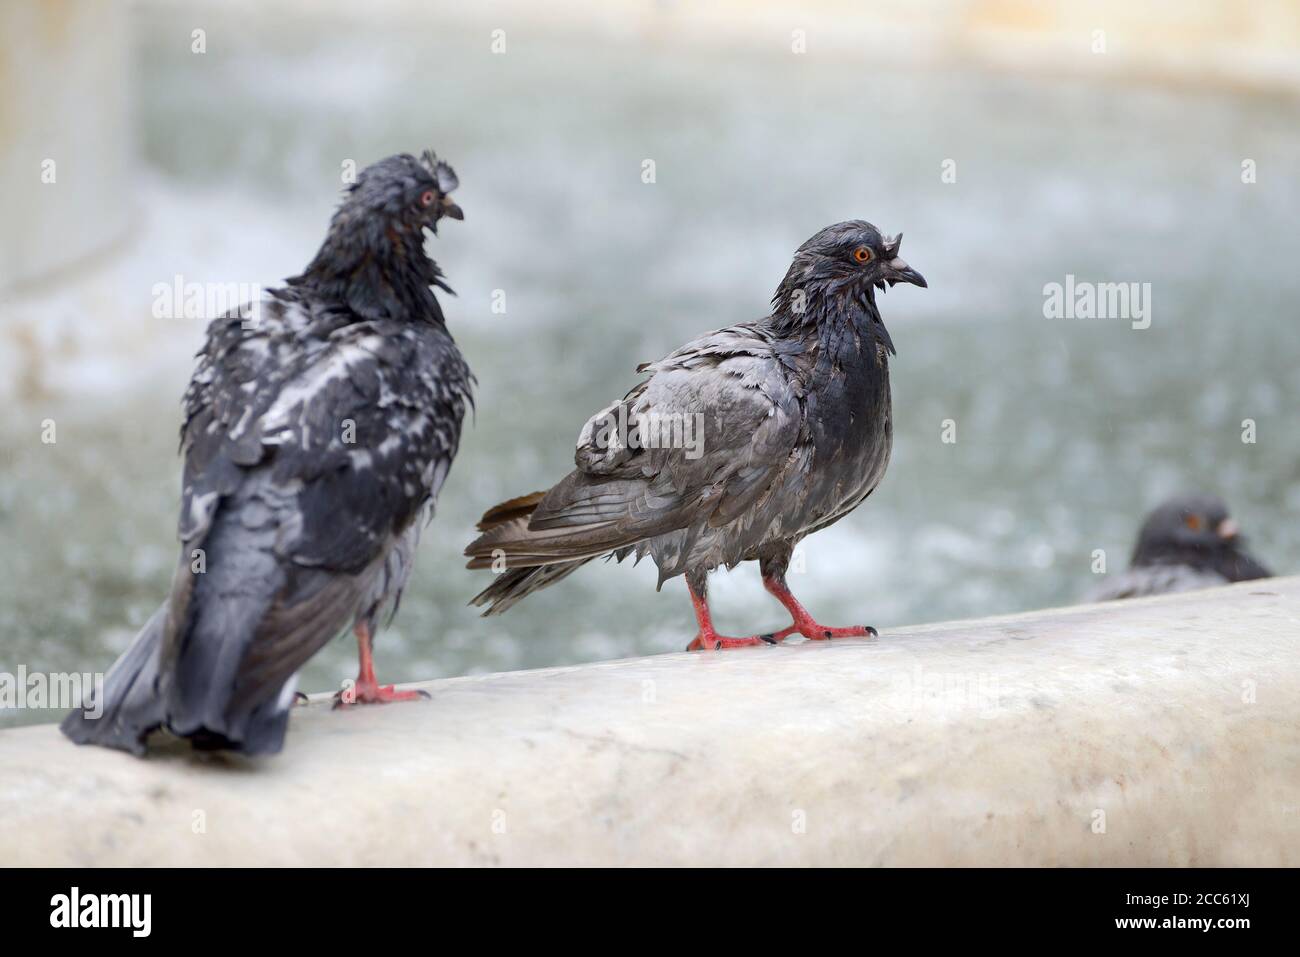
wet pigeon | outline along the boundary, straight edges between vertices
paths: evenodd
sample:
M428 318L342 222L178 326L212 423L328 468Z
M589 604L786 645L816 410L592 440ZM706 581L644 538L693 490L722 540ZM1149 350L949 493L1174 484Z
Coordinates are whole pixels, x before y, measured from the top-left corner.
M925 279L898 256L901 237L887 238L866 221L849 221L823 229L800 247L774 296L772 313L765 319L708 333L661 360L638 368L650 376L587 422L577 442L576 469L550 490L513 499L487 511L478 527L484 533L467 548L470 568L492 568L499 577L471 601L495 615L596 557L650 556L659 568L659 582L685 574L699 627L689 650L729 648L778 641L796 632L810 639L868 635L869 627L831 628L817 623L792 594L784 579L793 549L802 538L841 519L863 501L880 483L890 457L892 430L888 358L895 350L877 307L876 293L902 281L924 287ZM710 570L757 559L765 587L793 616L793 625L773 634L731 639L715 632L707 603L706 580Z
M1143 524L1128 570L1100 587L1090 597L1094 602L1193 590L1272 576L1271 572L1245 551L1245 543L1224 502L1214 495L1196 494L1173 499L1153 510Z
M471 402L471 373L448 332L432 285L450 291L424 248L424 233L443 217L464 218L448 194L458 185L453 169L429 153L393 156L369 166L348 189L319 252L301 275L268 292L251 317L245 309L213 321L185 399L181 444L184 463L179 529L182 545L170 595L105 678L101 717L92 709L70 713L61 728L71 739L143 754L147 735L160 726L204 749L223 748L250 754L276 752L282 747L299 668L326 643L351 626L359 642L360 674L346 703L405 700L416 695L377 685L371 659L372 635L383 611L395 609L412 566L422 515L430 511L456 454L465 407Z

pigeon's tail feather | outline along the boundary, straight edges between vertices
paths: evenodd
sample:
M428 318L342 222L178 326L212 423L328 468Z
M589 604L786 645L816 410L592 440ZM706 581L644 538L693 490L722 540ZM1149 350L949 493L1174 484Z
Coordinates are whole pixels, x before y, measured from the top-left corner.
M296 681L290 681L278 697L274 697L255 708L241 728L239 737L230 737L225 733L202 727L186 736L195 750L228 750L251 756L277 753L282 749L288 726L290 708L296 693Z
M240 491L247 497L222 510L204 540L207 562L205 573L189 577L194 586L179 624L180 636L162 688L168 729L202 749L226 749L249 755L275 753L282 748L295 686L294 674L306 658L339 630L339 622L347 619L349 589L316 588L315 599L288 608L289 575L275 551L276 538L285 521L267 521L250 528L243 516L243 501L261 500L283 505L263 483ZM347 576L337 576L341 585L351 581ZM314 630L320 641L312 642L310 634Z
M591 559L590 558L556 564L511 569L499 575L495 581L471 600L470 604L476 607L489 605L483 613L484 617L502 613L531 593L548 586L572 573Z
M477 530L484 532L518 519L528 519L547 493L539 491L510 499L491 508L485 513L477 524Z
M484 616L500 614L528 595L567 576L591 559L605 553L603 547L593 554L559 557L543 554L547 549L534 549L527 543L533 539L554 539L556 535L531 533L528 527L530 516L547 493L536 492L508 500L488 510L476 526L483 534L465 550L471 568L495 568L497 561L504 561L506 566L493 583L473 598L470 604L476 607L487 605Z
M242 501L274 502L264 482L242 493L249 496L220 511L202 540L207 564L202 574L192 572L183 557L168 603L159 609L106 676L102 690L90 706L68 716L62 727L71 740L144 754L147 736L160 727L200 749L224 749L251 755L274 753L282 748L296 684L295 673L302 663L353 614L355 594L365 584L354 576L325 576L299 571L304 596L288 596L289 579L273 548L282 522L264 520L249 528Z
M83 707L68 714L60 726L63 733L77 744L93 744L144 755L146 736L164 723L164 706L157 689L160 653L166 618L165 604L149 620L126 651L113 666L89 702L83 702Z
M160 686L160 658L167 608L164 604L152 617L106 675L102 684L82 707L68 714L60 725L61 731L76 744L90 744L126 751L142 757L146 752L146 740L153 731L173 724L167 713L167 696ZM240 722L237 736L228 737L224 730L214 731L207 727L175 730L199 750L228 749L251 755L278 752L282 746L296 682L291 679L281 692L258 705Z

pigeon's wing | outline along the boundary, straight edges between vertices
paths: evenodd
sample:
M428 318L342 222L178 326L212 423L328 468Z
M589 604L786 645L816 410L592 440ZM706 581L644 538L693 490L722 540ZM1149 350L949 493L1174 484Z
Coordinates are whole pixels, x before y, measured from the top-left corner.
M408 525L427 498L437 495L457 450L464 411L470 400L468 371L449 335L430 327L386 321L349 322L342 316L336 328L319 342L300 343L287 317L250 331L231 323L219 330L186 398L187 415L182 440L185 463L180 535L187 542L201 533L219 504L253 472L268 469L278 487L295 489L299 514L282 542L282 553L297 564L354 573L369 565L392 535Z
M1216 573L1198 570L1186 565L1153 565L1131 568L1093 590L1087 599L1094 602L1159 595L1221 586L1229 582L1226 578Z
M211 672L223 672L235 687L234 700L250 701L284 682L317 648L349 624L374 575L382 575L386 554L444 482L456 451L471 380L457 349L445 332L422 324L382 321L360 322L346 312L312 315L312 337L304 336L310 304L286 292L266 304L264 320L252 325L231 318L216 321L187 396L182 441L185 463L179 529L186 557L202 550L206 567L201 574L179 574L172 593L166 655L177 664L179 682L204 695L224 693Z
M597 414L583 427L575 454L577 468L542 497L530 516L497 523L470 546L471 568L489 564L498 548L512 567L572 560L626 548L657 535L697 524L724 525L742 515L748 506L772 489L779 475L797 459L802 418L801 399L790 373L795 359L756 327L736 326L701 337L664 359L639 368L651 376L616 403Z

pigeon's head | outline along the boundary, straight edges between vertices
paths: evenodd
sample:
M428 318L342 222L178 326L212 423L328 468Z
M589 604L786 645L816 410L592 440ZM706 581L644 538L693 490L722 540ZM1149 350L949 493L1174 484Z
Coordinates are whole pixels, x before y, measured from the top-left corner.
M432 151L426 150L419 159L409 154L398 154L379 161L364 169L350 188L339 213L354 216L364 216L398 229L418 229L426 227L436 234L438 221L445 216L462 221L464 213L449 195L459 185L454 170L444 161L438 160Z
M392 155L365 168L350 187L332 219L324 243L303 274L289 282L310 285L321 295L342 301L365 318L430 319L442 321L442 310L430 286L452 292L441 278L442 272L424 250L424 229L436 233L440 218L464 219L462 210L449 196L459 183L452 168L427 149L419 159L409 154Z
M799 247L774 299L777 308L796 308L817 298L846 297L852 300L867 299L874 305L874 290L884 290L900 282L926 287L926 279L899 256L902 234L892 237L884 236L873 224L860 220L840 223L824 228Z
M1268 577L1271 573L1244 551L1245 543L1223 500L1212 494L1191 494L1169 500L1152 511L1142 526L1132 560L1134 566L1181 564L1205 571L1215 571L1232 581Z

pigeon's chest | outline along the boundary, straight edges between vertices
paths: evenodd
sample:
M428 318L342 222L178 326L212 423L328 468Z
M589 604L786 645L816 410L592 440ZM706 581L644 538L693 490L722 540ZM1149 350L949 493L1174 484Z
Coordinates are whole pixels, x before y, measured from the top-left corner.
M817 464L829 468L841 484L856 488L858 477L878 476L886 464L892 442L892 412L888 363L883 347L874 341L843 343L830 361L824 365L816 387L809 392L808 415L809 435Z

